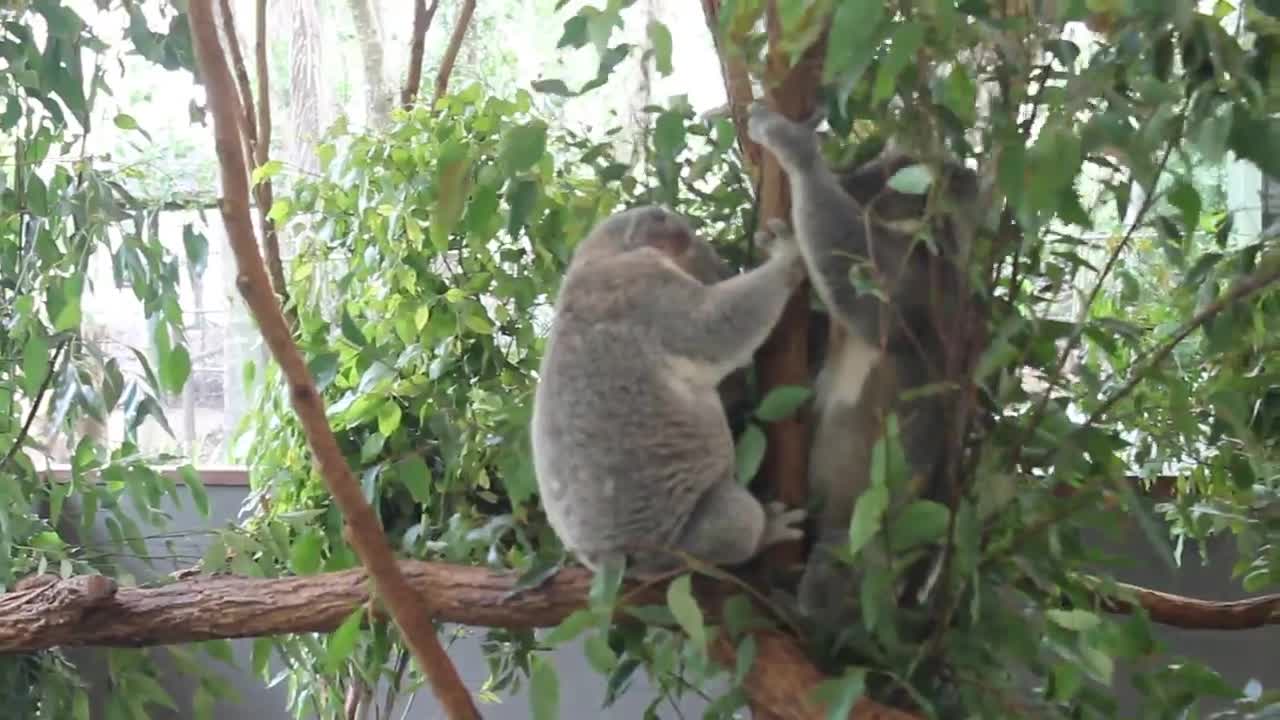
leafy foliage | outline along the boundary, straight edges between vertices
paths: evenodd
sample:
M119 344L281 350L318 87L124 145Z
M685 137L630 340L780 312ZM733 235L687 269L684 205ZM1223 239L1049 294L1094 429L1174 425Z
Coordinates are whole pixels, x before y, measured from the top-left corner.
M191 368L177 295L181 263L160 244L156 231L160 203L132 195L114 168L100 162L87 149L87 136L95 118L95 100L111 91L102 72L109 50L75 9L55 0L43 0L0 11L0 156L0 373L0 584L9 589L23 576L122 572L114 558L134 556L148 560L144 528L163 527L168 519L161 507L166 497L181 507L189 491L201 513L208 513L199 476L187 466L178 475L188 488L155 468L181 458L147 456L138 449L137 430L147 419L169 428L159 398L182 390ZM5 658L0 664L0 679L7 717L89 718L89 699L74 669L58 651ZM92 262L110 262L115 286L130 288L144 310L151 332L150 344L123 355L109 351L85 320L82 305L93 291L87 271ZM173 701L155 679L156 666L149 652L112 651L102 654L114 691L103 710L108 718L147 718L154 709L173 706ZM143 19L143 5L133 4L127 33L132 49L176 68L190 57L184 15L169 12L170 33L151 32ZM63 435L71 452L71 473L62 480L38 469L32 459L43 455ZM188 226L187 261L198 272L205 245L204 237ZM199 695L209 698L227 696L226 682L210 678L200 680ZM111 444L104 430L112 413L124 414L124 438ZM110 542L93 548L81 545L102 524ZM198 676L191 651L177 650L171 656ZM116 126L144 132L129 115L118 115Z

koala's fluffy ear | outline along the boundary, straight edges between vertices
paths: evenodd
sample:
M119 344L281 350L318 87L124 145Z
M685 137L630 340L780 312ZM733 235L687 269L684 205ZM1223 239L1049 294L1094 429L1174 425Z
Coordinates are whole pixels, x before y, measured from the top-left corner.
M669 226L662 227L662 229L646 229L646 244L657 249L669 257L682 257L689 251L693 243L693 239L687 229L677 226Z

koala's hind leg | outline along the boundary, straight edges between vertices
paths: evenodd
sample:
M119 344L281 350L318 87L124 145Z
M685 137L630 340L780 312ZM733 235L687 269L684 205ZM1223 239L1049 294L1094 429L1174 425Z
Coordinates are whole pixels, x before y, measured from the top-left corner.
M799 526L806 514L803 509L789 509L780 503L761 504L752 494L729 478L716 484L703 495L690 517L681 537L679 549L701 560L717 565L736 565L748 561L765 548L776 543L800 539L804 535Z

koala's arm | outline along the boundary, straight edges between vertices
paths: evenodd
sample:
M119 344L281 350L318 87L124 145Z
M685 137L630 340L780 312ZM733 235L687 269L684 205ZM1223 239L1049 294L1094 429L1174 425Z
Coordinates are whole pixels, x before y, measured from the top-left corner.
M882 289L892 297L898 287L911 288L914 284L901 276L911 267L907 264L910 242L896 233L878 227L873 239L868 213L846 190L822 157L818 147L814 121L795 122L757 103L751 110L748 133L775 156L787 175L792 201L792 227L815 290L829 310L849 329L872 335L868 326L877 322L867 314L873 313L879 304L868 295L861 294L851 281L856 267L876 268L876 272L862 274L883 283Z
M737 275L715 285L691 287L687 292L660 294L656 307L659 314L655 324L664 349L673 355L711 368L716 380L749 363L754 352L766 339L776 324L790 296L804 279L804 269L799 254L791 244L779 247L768 261L748 272Z

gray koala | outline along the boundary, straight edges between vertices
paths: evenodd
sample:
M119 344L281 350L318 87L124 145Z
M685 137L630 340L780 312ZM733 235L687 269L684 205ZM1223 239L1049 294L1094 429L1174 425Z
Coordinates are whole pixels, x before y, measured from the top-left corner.
M569 551L593 571L625 558L631 575L658 574L682 565L674 549L720 566L743 563L771 544L800 538L804 511L760 502L736 481L734 443L716 386L748 362L776 323L789 296L804 278L804 267L794 243L774 242L770 259L760 267L715 283L706 280L725 276L710 249L679 214L649 205L620 212L601 222L576 249L560 291L535 393L531 434L536 477L548 522Z
M946 445L947 401L943 393L925 392L907 401L901 393L944 380L946 343L935 308L946 308L962 295L955 264L913 240L926 212L926 197L892 191L887 184L893 174L914 161L894 149L842 176L826 166L816 132L821 114L802 122L792 121L758 103L751 108L748 127L750 137L774 154L787 176L792 203L791 223L814 289L831 316L825 359L817 378L808 485L821 504L815 546L800 584L800 608L823 621L846 618L856 594L851 570L839 562L834 553L846 544L853 505L870 483L870 458L888 412L896 412L912 479L902 496L937 495L936 474ZM959 198L976 196L976 178L963 167L947 168L946 191ZM945 255L956 251L953 232L940 217L932 233ZM864 276L880 291L858 290L852 278ZM775 226L775 235L785 231L785 222Z

